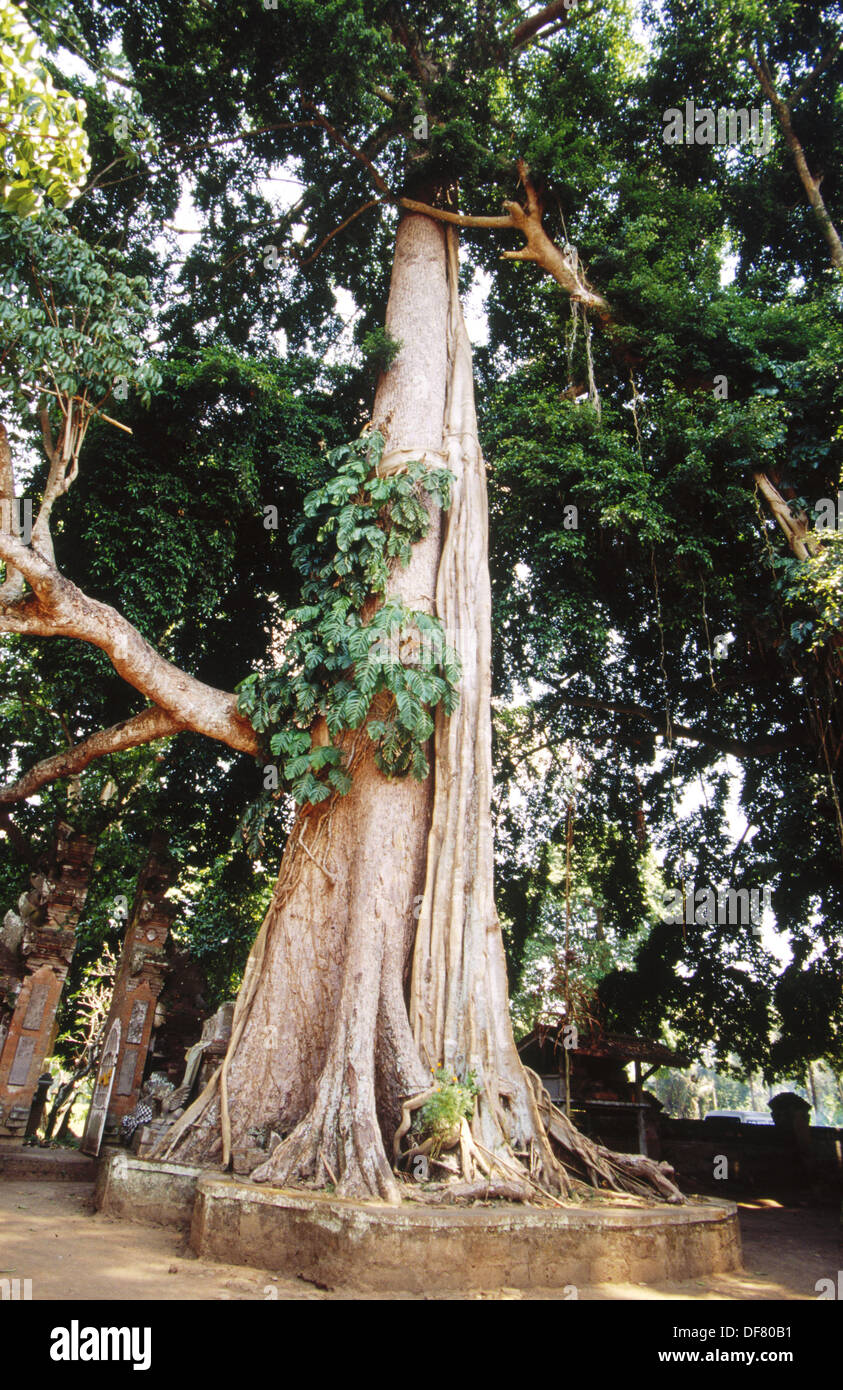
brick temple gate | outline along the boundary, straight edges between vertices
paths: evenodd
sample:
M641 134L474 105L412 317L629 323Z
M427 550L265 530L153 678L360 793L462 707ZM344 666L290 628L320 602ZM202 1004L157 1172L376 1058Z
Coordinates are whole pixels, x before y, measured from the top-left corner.
M103 1037L113 1045L103 1053L81 1147L84 1152L97 1154L103 1135L110 1137L137 1102L149 1049L156 1005L169 965L165 950L168 936L178 909L165 896L175 876L176 865L167 853L162 839L152 843L146 863L141 871L116 974L112 999Z
M37 1083L55 1038L56 1013L76 942L76 927L86 900L94 853L94 843L65 823L58 824L53 862L45 874L32 875L31 888L18 900L18 910L7 913L3 923L0 962L0 1138L22 1140Z

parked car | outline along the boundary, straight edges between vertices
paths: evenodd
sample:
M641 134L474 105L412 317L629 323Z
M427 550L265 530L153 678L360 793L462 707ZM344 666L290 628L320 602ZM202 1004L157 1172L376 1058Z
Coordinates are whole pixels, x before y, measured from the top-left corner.
M737 1120L744 1124L755 1125L774 1125L773 1117L769 1113L734 1110L711 1110L704 1116L704 1120L715 1119L732 1119Z

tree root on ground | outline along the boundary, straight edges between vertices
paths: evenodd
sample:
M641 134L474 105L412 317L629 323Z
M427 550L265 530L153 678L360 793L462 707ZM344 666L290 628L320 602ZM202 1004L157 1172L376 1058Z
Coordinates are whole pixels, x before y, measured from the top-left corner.
M538 1076L524 1068L544 1131L540 1138L549 1143L566 1171L570 1189L565 1195L573 1195L572 1188L605 1190L649 1201L659 1200L682 1205L685 1199L673 1180L673 1168L639 1154L617 1153L583 1135L551 1101ZM454 1173L454 1177L443 1185L443 1194L430 1199L437 1201L477 1198L489 1200L497 1198L555 1206L564 1205L548 1186L533 1176L536 1165L532 1140L529 1153L519 1154L507 1143L493 1153L476 1138L468 1121L462 1119L456 1137L442 1146L452 1152L455 1162L442 1165ZM411 1129L413 1115L434 1092L429 1089L403 1101L401 1120L393 1140L394 1171L407 1179L406 1169L414 1158L424 1157L435 1163L439 1151L433 1138L426 1138L402 1150L402 1144Z
M403 1194L408 1200L427 1205L455 1205L493 1202L498 1201L536 1202L535 1195L526 1190L524 1185L499 1181L495 1182L481 1181L470 1183L459 1181L450 1181L422 1191L414 1191L410 1187Z

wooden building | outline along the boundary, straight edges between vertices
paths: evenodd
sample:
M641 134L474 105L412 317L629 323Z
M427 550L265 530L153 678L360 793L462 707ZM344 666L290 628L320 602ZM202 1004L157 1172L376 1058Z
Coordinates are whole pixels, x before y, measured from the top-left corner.
M661 1067L686 1067L691 1059L674 1051L658 1040L604 1032L581 1033L560 1021L550 1024L539 1024L517 1044L521 1061L539 1076L554 1103L565 1110L569 1088L571 1119L584 1133L616 1150L641 1153L657 1159L660 1155L658 1116L662 1107L658 1100L644 1090L644 1083ZM626 1070L631 1062L634 1071L631 1080Z

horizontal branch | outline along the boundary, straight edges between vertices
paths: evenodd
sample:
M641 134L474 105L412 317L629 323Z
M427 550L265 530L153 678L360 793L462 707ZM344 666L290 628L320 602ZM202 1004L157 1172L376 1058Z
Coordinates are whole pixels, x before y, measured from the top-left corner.
M172 736L186 727L170 713L154 705L129 719L96 733L65 750L42 760L32 767L16 781L0 787L0 806L17 803L33 795L43 787L57 780L77 775L95 759ZM6 819L0 815L0 826L6 829Z
M478 216L452 212L405 198L398 199L399 205L410 211L459 226L485 228L511 228L520 232L524 238L524 244L520 249L502 252L504 259L533 261L554 278L572 299L597 312L607 324L611 317L609 302L588 284L581 271L575 251L558 247L544 230L542 204L525 161L518 162L519 175L526 194L525 206L513 201L504 202L505 214L496 216Z
M108 657L118 674L152 703L169 712L181 727L212 737L239 751L257 755L260 746L251 723L237 711L237 695L214 688L192 677L162 657L121 614L108 605L91 598L60 573L51 562L10 534L0 532L0 559L12 564L24 577L34 593L20 604L0 606L0 632L17 632L35 636L75 638L100 648Z
M399 205L406 210L428 216L437 220L464 227L501 228L511 228L515 225L510 214L491 216L479 216L448 211L410 198L402 197L397 200Z

